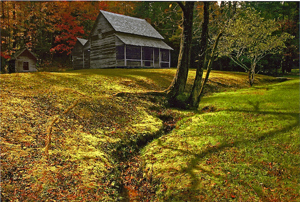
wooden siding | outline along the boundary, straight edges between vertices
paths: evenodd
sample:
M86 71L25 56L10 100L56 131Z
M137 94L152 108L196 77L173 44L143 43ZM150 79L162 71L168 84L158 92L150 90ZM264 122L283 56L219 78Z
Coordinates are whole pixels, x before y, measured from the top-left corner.
M90 67L90 50L88 49L86 50L84 50L84 56L83 54L84 58L84 62L83 67L85 69L89 69Z
M83 67L83 46L79 43L81 42L77 41L72 51L72 59L73 67L75 70L78 69L82 69Z
M90 41L91 40L87 41L83 48L84 52L84 56L83 54L84 59L84 63L83 68L85 69L89 69L90 67Z
M170 60L169 53L172 48L171 48L160 39L155 39L148 37L131 34L125 34L117 31L114 28L101 11L97 18L93 28L90 34L88 42L84 46L78 41L72 52L74 69L90 68L95 69L99 68L122 67L154 67L158 68L163 67L170 67Z
M117 60L116 66L119 67L124 67L125 66L125 62L123 58L122 60Z
M115 38L113 29L109 23L107 21L101 14L97 20L98 21L97 25L94 28L92 33L91 34L91 39L90 60L90 68L102 68L115 67L116 65L116 57Z
M36 66L36 60L26 49L22 54L17 57L15 63L15 72L32 72L37 71ZM27 63L28 61L28 70L24 70L23 67L24 63Z

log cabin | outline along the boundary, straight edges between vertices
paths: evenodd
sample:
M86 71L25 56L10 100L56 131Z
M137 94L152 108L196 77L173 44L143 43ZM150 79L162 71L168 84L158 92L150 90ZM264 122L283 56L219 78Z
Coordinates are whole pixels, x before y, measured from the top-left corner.
M75 69L88 69L90 66L90 45L89 47L90 42L88 40L80 38L77 38L77 41L71 53L72 57L72 62L74 70Z
M24 47L15 53L12 57L9 62L9 73L20 72L33 72L37 71L36 66L38 58L26 47Z
M74 69L89 68L95 69L98 68L108 68L121 67L134 68L138 67L143 68L145 67L150 68L169 68L171 64L171 56L170 51L174 50L164 42L164 38L144 19L141 19L100 10L100 14L98 16L90 33L88 40L78 38L72 54Z

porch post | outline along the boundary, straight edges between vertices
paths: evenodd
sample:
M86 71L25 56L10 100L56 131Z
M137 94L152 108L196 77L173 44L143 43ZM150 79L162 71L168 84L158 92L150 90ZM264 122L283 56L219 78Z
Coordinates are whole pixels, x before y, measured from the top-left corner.
M161 67L161 50L160 52L161 49L159 47L159 67Z

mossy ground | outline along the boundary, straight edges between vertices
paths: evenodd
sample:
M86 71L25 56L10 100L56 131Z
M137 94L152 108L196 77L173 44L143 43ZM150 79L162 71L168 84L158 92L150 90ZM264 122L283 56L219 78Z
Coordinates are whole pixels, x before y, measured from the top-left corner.
M163 99L149 96L131 96L117 97L113 94L120 92L140 92L152 90L162 90L168 87L175 73L175 69L152 70L134 69L104 69L102 70L83 70L60 72L19 73L6 75L0 75L1 83L1 179L1 196L3 201L81 200L86 201L114 201L121 198L120 191L120 171L117 170L119 157L124 158L138 148L137 142L155 134L164 127L159 117L172 115L182 117L192 116L193 112L185 112L163 108ZM231 89L236 90L247 86L247 74L220 72L212 72L208 91L220 92ZM59 119L52 128L52 140L48 160L44 153L46 130L53 117L60 115ZM274 79L264 76L257 76L257 84L268 83ZM73 102L78 100L78 105L66 114L62 114ZM189 78L189 89L195 72L191 71ZM217 109L224 108L215 104ZM191 119L198 119L196 115ZM193 124L187 127L194 128ZM273 106L272 102L267 106ZM213 145L213 138L210 139ZM225 95L223 99L228 99Z

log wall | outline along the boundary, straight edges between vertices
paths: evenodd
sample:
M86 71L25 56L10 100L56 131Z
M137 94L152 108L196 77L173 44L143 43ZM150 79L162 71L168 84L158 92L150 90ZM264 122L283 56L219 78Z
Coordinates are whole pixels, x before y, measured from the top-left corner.
M78 69L82 69L83 67L83 48L81 44L77 41L77 42L74 47L72 51L72 59L73 67L75 70Z
M115 67L116 65L116 55L115 40L114 31L112 27L111 26L102 15L100 15L96 22L97 24L93 30L91 34L91 40L90 61L90 68L102 68Z

